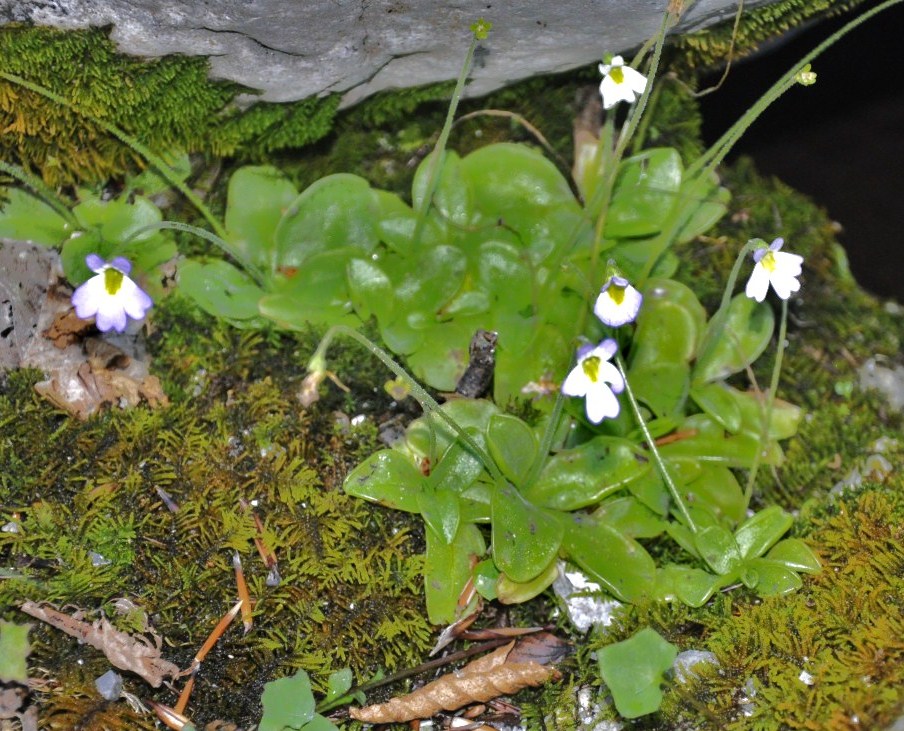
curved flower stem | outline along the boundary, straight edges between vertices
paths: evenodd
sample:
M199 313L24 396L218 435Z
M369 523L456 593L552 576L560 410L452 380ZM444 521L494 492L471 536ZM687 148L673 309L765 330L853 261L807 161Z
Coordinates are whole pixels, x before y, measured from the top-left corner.
M326 352L336 335L343 334L355 340L366 348L398 377L405 381L426 413L436 414L453 430L456 435L481 461L498 484L505 484L505 479L493 460L458 423L442 410L438 402L404 369L385 351L359 332L345 325L335 325L328 330L309 361L308 367L310 374L326 374Z
M673 500L684 518L688 527L694 535L698 532L698 528L690 514L688 509L668 471L651 434L647 426L628 380L625 365L621 356L618 352L615 356L615 363L624 380L626 394L636 421L642 432L659 471Z
M452 95L444 124L436 145L431 154L430 168L428 178L428 182L424 197L418 210L416 222L412 240L415 247L419 244L436 189L438 185L445 157L445 150L457 108L471 65L475 51L480 39L475 34L469 47Z
M771 378L769 390L766 396L766 402L762 410L762 421L758 448L754 456L754 460L749 472L744 494L744 501L745 511L749 506L752 496L758 470L764 455L768 439L773 407L777 391L784 353L787 330L788 300L782 298L782 310L778 338L777 350Z

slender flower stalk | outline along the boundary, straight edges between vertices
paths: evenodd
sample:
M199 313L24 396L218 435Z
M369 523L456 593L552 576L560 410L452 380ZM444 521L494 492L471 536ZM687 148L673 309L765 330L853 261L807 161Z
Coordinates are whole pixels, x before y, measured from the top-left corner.
M622 377L624 385L624 390L636 421L641 430L662 478L674 502L684 518L687 525L693 534L698 533L698 528L692 517L659 452L654 439L647 426L641 410L628 381L625 365L620 355L616 353L615 364Z

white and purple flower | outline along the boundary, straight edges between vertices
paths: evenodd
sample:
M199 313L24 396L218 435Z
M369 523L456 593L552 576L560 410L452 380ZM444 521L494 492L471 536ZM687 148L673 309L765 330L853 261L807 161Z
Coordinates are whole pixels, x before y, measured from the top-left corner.
M756 249L753 254L753 258L756 263L745 288L746 295L760 303L765 299L770 283L777 294L783 300L788 299L793 292L797 292L800 288L800 283L797 278L801 275L803 256L781 251L784 242L782 238L777 238L767 247L761 247Z
M587 344L580 347L577 352L577 363L568 375L562 385L562 391L566 396L584 397L587 417L593 424L599 424L603 419L618 417L620 405L616 395L624 390L625 382L617 367L609 361L617 351L617 342L609 337L597 345Z
M604 108L609 109L614 106L620 101L631 103L644 92L647 82L647 78L629 66L624 65L624 58L619 55L611 58L610 63L600 63L599 69L603 76L600 88Z
M96 254L89 254L86 258L86 264L96 274L76 289L71 298L77 316L82 319L95 318L96 327L103 332L109 331L124 332L129 318L140 320L144 318L147 311L153 304L152 299L128 275L131 270L131 263L123 257L116 257L109 263Z
M606 325L613 327L619 327L635 320L643 301L643 297L639 291L631 285L629 281L617 273L611 273L607 281L603 286L593 308L594 314Z

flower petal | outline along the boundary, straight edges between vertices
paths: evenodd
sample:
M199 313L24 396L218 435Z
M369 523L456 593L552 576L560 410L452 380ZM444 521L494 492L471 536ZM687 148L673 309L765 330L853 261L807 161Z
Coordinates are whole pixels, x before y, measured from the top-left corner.
M584 372L583 368L579 362L570 372L563 383L561 389L563 394L570 396L582 397L587 393L590 383Z
M106 261L96 254L93 253L86 256L85 260L87 267L96 273L101 272L107 265Z
M596 387L587 393L586 404L586 412L589 420L594 424L598 424L605 418L615 418L619 412L619 403L612 391L605 383L599 382Z
M78 287L73 294L71 300L77 316L82 319L88 319L94 316L97 312L101 301L106 294L103 274L99 274L89 279Z
M768 289L770 280L769 275L765 268L758 262L754 268L747 283L745 290L746 296L756 300L758 302L763 302L766 296Z

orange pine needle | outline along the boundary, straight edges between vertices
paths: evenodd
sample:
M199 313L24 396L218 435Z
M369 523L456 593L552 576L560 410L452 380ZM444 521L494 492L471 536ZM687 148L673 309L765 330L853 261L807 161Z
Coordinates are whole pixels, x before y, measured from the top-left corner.
M239 600L220 620L208 637L194 658L192 665L192 672L196 671L208 653L216 643L239 612L243 604L243 600Z
M233 562L236 578L238 597L242 603L241 611L244 633L245 635L253 628L252 606L247 584L244 574L240 557L236 550L233 556Z
M177 702L173 710L177 714L183 715L187 705L195 683L196 674L194 671L189 677L185 684Z
M154 701L147 701L153 709L158 717L167 727L176 731L181 731L187 725L191 723L189 719L180 713L178 713L173 709L163 704L158 703Z

